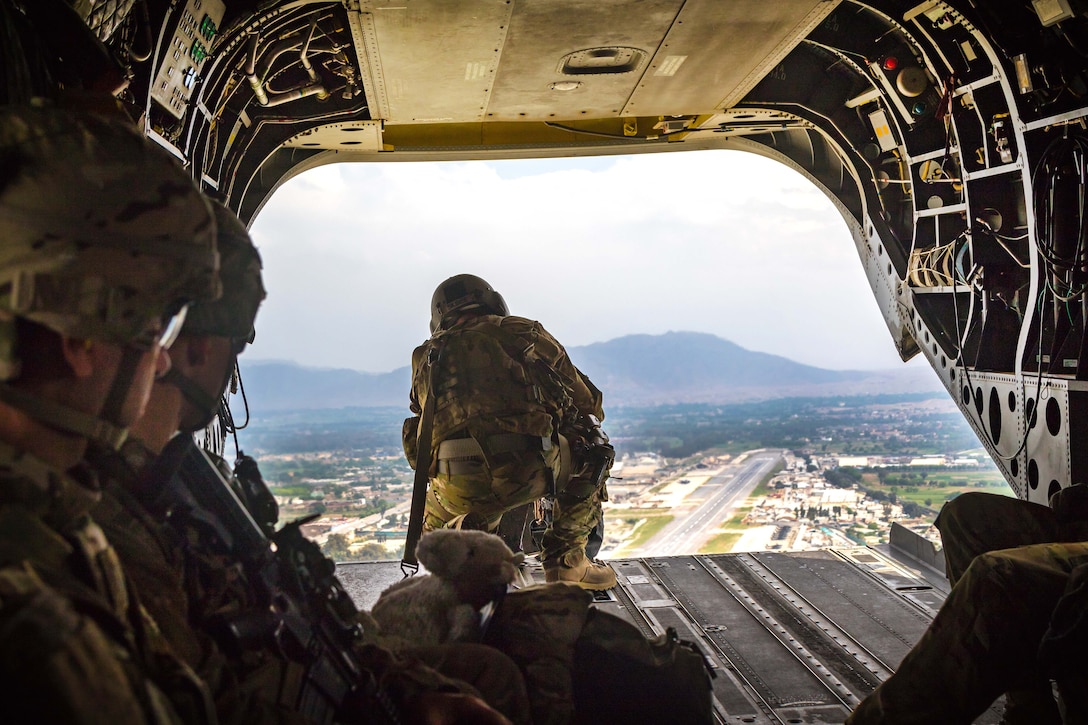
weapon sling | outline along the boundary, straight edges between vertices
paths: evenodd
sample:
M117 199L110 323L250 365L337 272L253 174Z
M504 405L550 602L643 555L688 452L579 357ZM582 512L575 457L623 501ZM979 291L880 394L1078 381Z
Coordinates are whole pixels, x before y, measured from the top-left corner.
M427 394L421 415L418 431L414 483L411 507L401 567L405 577L413 576L418 570L419 566L415 551L422 532L426 498L429 482L429 473L432 461L432 441L434 410L436 373L441 356L442 347L441 343L429 352L428 359L429 369Z

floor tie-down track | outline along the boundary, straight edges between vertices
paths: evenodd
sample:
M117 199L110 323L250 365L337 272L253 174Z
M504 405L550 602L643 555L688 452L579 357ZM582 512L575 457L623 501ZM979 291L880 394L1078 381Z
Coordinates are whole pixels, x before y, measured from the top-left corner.
M841 723L855 704L887 677L928 625L945 595L940 585L874 550L860 547L786 554L770 552L612 560L620 584L598 606L634 622L649 636L673 626L682 638L697 642L716 672L713 682L716 713L722 723ZM376 581L375 574L393 574L393 563L340 565L339 572L359 604L368 607L377 593L363 580ZM995 710L977 721L981 723L999 722ZM542 581L539 569L530 573Z

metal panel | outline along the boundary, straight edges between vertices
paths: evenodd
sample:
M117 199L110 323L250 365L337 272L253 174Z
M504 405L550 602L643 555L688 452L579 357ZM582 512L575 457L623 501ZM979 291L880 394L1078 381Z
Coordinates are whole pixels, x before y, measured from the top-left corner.
M742 2L687 2L623 111L623 115L671 115L705 113L717 108L727 108L741 99L768 72L784 58L793 47L838 4L819 0L746 0Z
M484 117L513 4L503 0L487 0L465 3L442 0L367 0L359 4L361 32L366 40L365 54L368 59L370 86L384 89L384 120L399 123L424 123L478 121Z
M488 120L566 119L617 117L646 68L646 62L628 72L571 75L560 72L564 59L572 53L597 48L632 48L644 51L646 60L653 56L683 4L682 0L564 0L549 2L516 2L487 116ZM581 84L571 90L555 90L550 86L558 81Z

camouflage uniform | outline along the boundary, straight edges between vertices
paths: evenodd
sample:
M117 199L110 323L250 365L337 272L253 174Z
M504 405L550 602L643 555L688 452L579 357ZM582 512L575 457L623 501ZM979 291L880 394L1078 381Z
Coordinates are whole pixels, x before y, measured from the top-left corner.
M457 517L471 512L484 518L490 531L495 531L504 512L553 493L560 474L560 451L558 440L563 424L580 414L604 418L601 393L570 361L564 349L538 322L519 317L482 314L440 330L413 352L411 407L416 416L405 421L403 441L408 460L415 465L419 418L428 395L436 394L432 442L432 474L426 504L425 531L443 527ZM561 490L555 500L551 527L544 533L542 560L570 564L583 553L589 533L599 521L603 489L582 500L563 497ZM449 459L439 456L443 442L472 438L484 453ZM437 354L436 391L431 391L431 353Z
M248 591L239 566L208 552L207 532L195 527L179 530L163 523L170 512L169 503L159 500L156 482L142 481L136 472L156 457L135 439L125 443L120 454L98 448L89 457L104 479L102 500L93 513L113 544L131 583L171 646L207 684L215 698L215 706L221 723L302 723L308 721L292 712L290 693L281 693L288 702L278 703L282 683L302 680L270 652L246 653L244 657L229 659L208 632L219 616L244 611L256 605L254 596Z
M1061 722L1051 692L1049 669L1037 656L1058 603L1066 594L1072 573L1088 563L1088 525L1081 521L1063 521L1051 508L997 495L967 493L946 504L936 522L945 544L947 574L954 587L930 626L889 679L859 705L847 723L970 723L1004 693L1010 693L1005 721L1029 723Z
M0 679L10 694L0 702L0 722L138 723L197 722L215 720L201 682L172 655L149 617L133 596L116 555L100 528L86 515L98 497L97 481L84 469L68 476L5 444L0 444Z
M0 677L8 696L0 699L0 722L212 722L216 718L203 684L174 655L130 587L113 548L88 514L100 495L97 479L81 465L59 472L92 439L112 446L122 440L137 368L147 374L149 357L169 343L161 334L155 341L155 323L171 311L180 316L184 301L214 295L218 283L213 221L207 205L185 174L127 123L91 114L22 107L0 108L0 158L4 158L0 202L0 400L5 408L2 426L6 442L0 444ZM121 353L114 369L95 366L88 383L110 386L101 400L80 392L67 370L49 373L27 365L49 359L47 347L66 338L116 346ZM34 384L34 375L44 375L50 385ZM25 448L13 444L30 436Z

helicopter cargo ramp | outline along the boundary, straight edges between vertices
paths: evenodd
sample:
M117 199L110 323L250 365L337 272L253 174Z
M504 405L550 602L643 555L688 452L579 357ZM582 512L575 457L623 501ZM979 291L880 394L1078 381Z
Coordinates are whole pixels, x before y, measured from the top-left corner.
M618 587L598 595L597 606L637 625L649 637L673 627L682 638L698 643L716 675L712 682L716 716L721 723L842 723L851 709L890 673L927 627L947 594L948 585L940 574L888 547L880 550L861 546L798 552L762 552L614 559L609 561L617 573ZM382 589L402 577L398 562L338 564L338 573L359 607L370 608ZM524 583L543 582L543 570L531 564L523 570ZM988 724L1001 722L997 705L975 722Z

